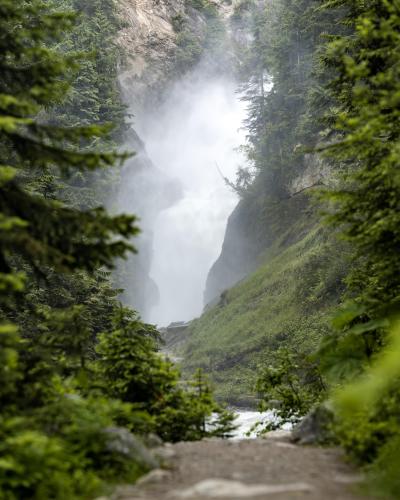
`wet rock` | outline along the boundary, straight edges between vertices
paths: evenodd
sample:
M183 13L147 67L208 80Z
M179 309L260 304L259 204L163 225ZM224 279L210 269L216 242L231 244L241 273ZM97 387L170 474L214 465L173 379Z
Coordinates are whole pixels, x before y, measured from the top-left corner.
M319 444L328 443L332 438L331 425L333 421L333 412L326 406L322 405L311 410L309 414L305 416L301 422L292 430L292 441L302 445Z
M333 476L333 481L340 484L349 484L349 485L362 483L365 479L365 475L357 473L359 474L337 474Z
M106 435L106 450L112 453L119 454L136 461L148 468L152 469L157 468L159 464L157 459L154 456L144 445L140 440L126 429L118 427L109 427L104 430L104 434Z

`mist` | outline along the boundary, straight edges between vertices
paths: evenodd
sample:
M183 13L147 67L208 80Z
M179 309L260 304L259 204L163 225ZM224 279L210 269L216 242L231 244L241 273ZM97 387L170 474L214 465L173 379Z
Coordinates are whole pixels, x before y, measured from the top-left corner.
M156 218L152 229L153 245L150 275L158 288L159 302L147 312L147 320L164 327L173 321L187 321L199 315L203 308L203 295L208 272L221 251L227 220L237 202L237 196L225 183L223 176L234 179L238 166L245 163L244 155L236 149L244 142L244 133L241 129L246 109L236 93L236 83L228 78L203 74L200 68L174 85L161 106L156 111L137 118L135 126L146 147L147 154L159 170L180 186L180 199L167 209L161 211ZM165 195L160 191L159 197Z

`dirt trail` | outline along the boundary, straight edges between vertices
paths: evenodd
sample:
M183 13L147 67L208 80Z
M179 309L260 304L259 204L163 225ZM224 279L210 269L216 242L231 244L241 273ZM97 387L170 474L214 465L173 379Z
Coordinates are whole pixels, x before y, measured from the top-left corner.
M144 478L134 487L121 488L112 500L180 500L184 499L205 500L214 498L229 500L242 500L246 499L263 500L293 500L297 499L312 500L353 500L365 498L354 493L356 484L360 479L350 467L345 464L338 450L309 447L296 446L283 439L259 439L234 441L208 440L199 442L168 445L163 451L168 458L169 468L154 471Z

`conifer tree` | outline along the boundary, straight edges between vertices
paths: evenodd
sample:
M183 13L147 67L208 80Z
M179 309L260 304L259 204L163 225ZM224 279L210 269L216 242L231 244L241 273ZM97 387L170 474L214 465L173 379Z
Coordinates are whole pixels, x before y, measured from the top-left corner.
M346 302L334 321L335 331L323 344L321 349L322 365L335 385L340 384L341 388L332 395L337 413L336 431L341 443L358 462L367 463L372 474L371 492L376 490L387 498L397 498L400 487L398 449L400 441L400 428L398 418L400 401L398 361L399 348L398 327L389 329L400 308L400 265L399 260L400 238L400 105L400 2L384 0L357 1L341 0L327 3L326 7L341 7L347 34L331 39L323 54L323 63L332 76L328 88L333 105L328 109L328 123L332 124L328 145L325 149L328 158L342 174L340 184L326 196L331 203L328 221L341 232L353 249L352 268L347 280ZM354 381L354 373L363 375L359 380Z
M1 212L14 221L14 230L6 237L1 239L1 272L8 272L14 267L9 254L17 255L39 273L44 264L62 270L85 268L92 270L104 265L110 267L115 256L122 256L130 247L119 235L125 238L135 234L134 218L126 216L109 217L102 208L81 211L62 203L31 192L26 186L24 171L41 173L55 166L63 176L74 170L84 171L113 165L121 156L111 153L97 151L85 152L80 148L81 142L103 134L108 130L98 126L76 127L59 127L42 120L37 114L43 107L48 106L61 99L68 85L62 77L75 67L73 55L63 55L45 45L71 27L72 17L68 14L48 11L43 2L23 2L16 6L14 2L3 0L1 7L1 62L2 76L0 80L1 103L1 158L3 177L1 203Z
M329 86L335 105L331 119L335 124L331 144L326 151L329 158L334 161L343 174L341 185L328 195L332 203L332 212L327 220L339 228L354 250L353 268L347 280L349 305L336 323L339 328L347 328L351 338L363 348L365 358L370 358L375 351L380 349L382 340L380 332L383 320L397 311L400 306L400 272L399 263L400 233L400 217L399 146L400 136L398 96L400 92L399 76L400 58L398 50L400 38L400 7L398 3L380 0L368 2L339 2L348 12L344 22L353 28L353 33L337 38L328 45L323 60L327 67L335 67L336 73Z

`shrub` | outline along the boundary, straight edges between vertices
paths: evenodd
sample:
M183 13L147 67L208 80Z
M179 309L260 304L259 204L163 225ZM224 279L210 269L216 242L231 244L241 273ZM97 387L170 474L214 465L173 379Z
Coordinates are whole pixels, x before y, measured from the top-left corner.
M50 499L59 500L74 500L90 494L95 494L100 485L100 479L92 472L84 470L84 464L78 462L78 458L71 455L62 439L47 436L41 432L29 429L28 422L21 419L10 419L1 422L0 457L0 500L10 500L31 499L37 500Z

